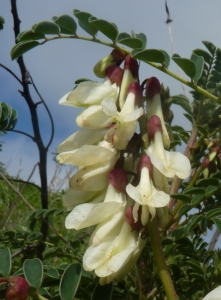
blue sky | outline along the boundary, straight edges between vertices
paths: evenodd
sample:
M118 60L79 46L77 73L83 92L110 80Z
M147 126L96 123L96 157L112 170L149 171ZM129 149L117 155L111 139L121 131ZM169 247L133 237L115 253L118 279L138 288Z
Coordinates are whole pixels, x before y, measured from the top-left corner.
M75 124L75 117L79 111L77 108L70 109L69 107L58 105L59 99L73 88L75 79L85 77L97 80L92 70L95 63L110 52L110 48L93 43L71 40L57 40L36 48L24 55L26 66L43 98L47 103L55 121L55 137L49 152L55 152L56 147L68 136L78 129ZM45 20L51 20L51 17L66 14L72 15L73 9L85 10L98 18L102 18L117 24L120 32L129 32L133 30L137 33L142 32L146 34L148 42L146 47L166 50L172 56L168 27L165 23L166 14L163 0L153 1L149 0L143 1L122 0L118 1L84 0L37 0L18 0L18 10L21 21L21 31L30 29L33 24ZM221 37L220 22L221 2L217 0L210 2L206 0L188 0L184 1L168 0L168 4L172 20L171 26L175 52L184 57L190 57L192 50L196 48L203 48L202 40L212 41L216 46L221 47ZM1 159L8 167L8 171L14 176L20 169L22 178L27 179L32 167L38 161L36 147L31 140L16 133L10 133L0 139L4 144ZM5 101L18 111L19 115L16 129L25 131L32 134L30 119L27 107L23 99L18 92L19 84L11 75L0 68L0 102ZM0 31L1 48L0 53L0 62L20 76L19 70L16 61L11 61L9 53L14 43L13 27L10 9L10 1L0 1L0 13L5 19L4 31ZM170 87L171 95L183 93L180 83L147 65L141 64L140 73L141 80L152 76L158 77L161 82ZM45 142L49 137L50 124L44 111L39 107L42 132ZM183 111L175 108L175 116L174 123L190 129L189 125L182 116ZM50 154L48 171L51 178L54 172L55 165ZM177 68L175 64L171 63L170 69L177 73ZM34 101L39 101L38 97L31 88ZM33 179L38 183L38 174L36 173ZM80 28L78 34L87 35ZM101 33L100 38L104 38Z

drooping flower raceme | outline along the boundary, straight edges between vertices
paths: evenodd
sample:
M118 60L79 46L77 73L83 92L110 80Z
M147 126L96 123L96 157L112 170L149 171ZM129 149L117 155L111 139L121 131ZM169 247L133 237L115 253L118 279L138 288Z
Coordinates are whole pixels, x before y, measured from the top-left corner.
M103 83L89 81L80 83L74 90L66 95L60 100L60 104L84 108L75 121L81 129L70 136L58 147L57 161L63 164L69 164L77 166L77 171L70 179L69 184L70 186L63 198L63 204L69 212L65 222L65 228L79 230L87 227L96 226L89 240L89 245L83 257L83 266L85 270L94 272L100 279L100 284L107 284L115 279L120 281L130 272L146 244L145 225L157 216L160 224L166 225L167 219L167 205L170 199L168 191L168 179L176 175L183 179L189 175L190 165L188 159L179 153L165 151L169 144L169 139L164 122L160 97L160 85L157 79L150 78L146 86L147 110L144 112L143 97L143 89L138 82L138 62L129 55L115 49L109 56L99 62L94 69L96 75L104 79ZM148 121L147 132L150 142L145 152L137 124L142 115L142 125ZM123 70L118 66L123 59L125 59Z

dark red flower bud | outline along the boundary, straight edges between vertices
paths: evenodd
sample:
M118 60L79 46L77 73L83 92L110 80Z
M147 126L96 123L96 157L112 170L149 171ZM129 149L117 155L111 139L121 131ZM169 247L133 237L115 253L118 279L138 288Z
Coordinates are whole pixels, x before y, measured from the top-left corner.
M202 162L202 168L204 169L209 168L210 162L208 157L205 157Z
M137 166L137 172L139 176L140 176L142 168L144 167L148 168L150 177L151 179L153 176L153 166L150 159L148 155L142 155L139 159Z
M130 84L128 90L128 94L131 93L135 94L135 101L139 108L141 106L143 102L142 99L142 89L139 83L138 82L134 82Z
M128 183L127 175L126 174L123 170L119 168L114 168L109 174L109 183L115 187L118 191L122 193L126 193L126 187Z
M134 78L138 78L138 74L139 66L137 60L132 58L130 55L127 55L125 59L124 66L124 70L129 69L131 72Z
M135 206L131 205L133 206L128 207L125 213L125 219L127 223L131 226L132 230L135 230L140 231L144 226L142 225L141 218L141 206L139 207L138 212L138 219L136 223L134 222L133 213L133 207Z
M151 117L150 118L147 124L147 129L148 135L150 140L153 140L154 138L155 133L159 131L162 133L162 127L160 118L157 116L155 115Z
M114 65L110 65L112 66L107 67L105 71L106 76L109 78L112 83L116 83L118 87L119 86L120 86L122 81L123 75L123 70L119 67Z
M146 94L147 100L152 100L152 98L153 98L155 94L160 94L161 90L161 88L159 80L155 77L152 77L148 79L146 86Z
M5 277L0 279L0 284L6 282L4 283L8 283L5 294L5 300L24 300L28 299L29 291L29 285L25 278L24 278L20 276L17 276L13 277Z
M120 65L124 59L125 59L126 55L125 53L117 49L113 49L111 53L112 57L113 57L113 61L115 61L117 65Z

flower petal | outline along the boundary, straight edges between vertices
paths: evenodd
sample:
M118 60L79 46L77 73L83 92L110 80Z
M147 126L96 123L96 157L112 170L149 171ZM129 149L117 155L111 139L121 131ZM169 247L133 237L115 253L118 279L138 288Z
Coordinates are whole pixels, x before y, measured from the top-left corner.
M118 112L117 113L117 108L115 103L112 99L108 98L107 98L103 100L101 104L102 106L103 112L108 116L112 118L115 118L116 117Z
M57 151L57 153L59 153L72 150L77 149L86 144L89 145L96 143L99 140L104 136L107 130L108 129L83 129L76 132L70 136L58 146Z
M81 83L71 92L67 94L63 97L61 99L59 102L60 104L76 106L81 107L85 107L96 104L100 104L103 99L108 97L112 98L116 101L118 94L117 90L111 85L91 81L87 81Z
M104 190L92 192L90 191L83 191L75 190L71 188L69 188L65 193L62 199L62 203L63 205L67 210L71 210L78 205L87 202L95 203L99 203L103 201L105 197L106 191L106 189Z
M202 300L220 300L221 298L221 286L220 286L216 288L206 295Z
M92 203L86 203L79 205L72 210L72 211L67 217L65 221L65 225L67 229L74 229L78 230L83 228L92 226L99 223L118 212L118 210L122 207L122 203L117 203L113 201L114 202L106 202L94 204Z
M110 118L103 112L102 107L101 105L94 105L89 107L79 114L76 118L76 122L79 127L81 127L91 129L96 129L109 127L112 123L112 119Z
M143 109L142 107L140 108L135 110L131 112L123 117L122 121L126 123L128 122L135 121L142 115L143 115Z
M111 151L106 148L101 146L89 145L85 145L80 148L75 150L63 152L61 153L56 157L57 161L61 164L70 164L78 166L86 166L95 164L101 161L104 161L112 158L116 154L112 151Z

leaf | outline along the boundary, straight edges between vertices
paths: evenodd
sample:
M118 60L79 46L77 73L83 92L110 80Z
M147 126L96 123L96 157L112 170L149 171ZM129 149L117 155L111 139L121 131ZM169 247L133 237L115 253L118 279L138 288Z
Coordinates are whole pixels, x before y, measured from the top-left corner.
M207 136L207 131L204 127L200 125L196 125L196 126L201 133L205 136Z
M221 208L215 208L217 209L213 209L206 213L205 217L208 219L208 218L217 217L215 216L220 216L221 214Z
M59 34L60 30L57 24L56 24L52 22L46 21L42 21L42 22L35 24L32 28L33 32L37 33L50 34Z
M200 49L196 49L192 51L194 52L192 53L194 53L199 56L202 56L204 59L206 63L210 64L212 58L210 54L204 50Z
M14 46L11 50L10 55L11 55L11 59L13 60L17 58L25 53L30 50L39 45L39 42L37 41L23 41L25 42L20 42Z
M184 205L180 208L178 212L178 216L181 216L185 214L189 211L191 207L187 204Z
M199 56L194 53L192 53L191 58L191 60L195 63L196 67L196 73L193 79L195 80L193 81L198 81L200 78L202 74L204 66L204 58L201 56Z
M213 173L209 176L212 178L214 178L221 179L221 172L218 171L218 172Z
M194 122L194 117L193 119L192 115L186 113L182 114L192 123Z
M52 278L59 279L59 274L58 270L52 267L49 267L47 271L45 273L46 275Z
M147 42L147 38L145 34L143 33L138 33L140 34L135 34L134 38L135 37L141 40L142 40L142 48L143 50L146 46Z
M205 179L201 179L196 181L196 185L203 186L209 187L207 186L210 186L208 185L219 186L219 180L215 178L209 178Z
M218 186L211 186L213 185L207 187L205 192L205 196L208 197L212 195L218 190Z
M192 60L184 58L181 58L178 54L174 54L172 57L172 58L177 65L184 71L186 75L190 77L192 80L195 77L196 73L196 65Z
M27 30L29 31L24 31L18 34L17 39L19 42L23 41L44 39L45 37L44 33L36 33L31 30Z
M221 232L221 220L218 218L212 218L212 219L214 222L218 230Z
M33 232L35 233L30 233L32 234L28 235L27 240L28 242L36 240L38 240L38 241L42 239L43 235L41 232Z
M216 51L216 47L210 42L206 41L202 41L202 42L212 55L214 55L215 51Z
M74 297L77 291L79 284L81 278L82 270L81 264L77 263L72 263L74 264L71 264L67 267L62 276L60 284L59 289L60 296L62 300L73 300Z
M163 52L159 50L155 49L147 49L143 50L139 49L136 49L131 52L131 56L136 59L144 61L148 61L152 62L159 63L163 64L166 59L166 58Z
M188 202L187 203L191 201L191 198L189 196L182 194L173 194L169 196L171 196L171 197L182 201L184 202Z
M177 95L172 97L172 103L180 106L188 113L191 114L192 110L191 109L189 100L185 95L181 94Z
M205 192L206 191L202 188L193 187L189 187L188 189L188 187L184 189L183 192L185 194L197 194L195 195L200 194L204 194Z
M101 286L100 284L96 284L98 285L96 286L92 296L91 300L110 300L112 299L113 287L113 283L109 283L109 284Z
M142 50L143 42L142 40L138 38L134 38L129 35L128 33L122 32L123 33L119 33L117 39L117 43L119 43L127 46L134 49L137 48L141 48Z
M11 256L10 249L8 248L4 248L6 249L0 249L0 274L2 274L4 276L9 276L11 269Z
M168 69L170 62L170 58L169 54L165 51L164 50L160 50L164 55L165 57L165 59L163 63Z
M75 21L71 16L65 14L60 16L53 22L59 26L61 30L59 31L62 33L76 34L77 25Z
M118 30L117 26L113 23L111 23L107 21L102 19L98 19L93 16L89 18L89 23L91 24L98 30L113 41L115 41L118 35Z
M26 279L31 287L33 287L36 289L38 289L41 285L43 273L43 266L41 261L37 258L33 259L26 259L23 266L24 274Z
M204 194L199 194L197 195L193 198L191 202L191 206L197 206L204 198Z
M97 34L98 30L93 25L89 23L89 18L93 16L92 15L86 12L75 9L73 12L75 16L79 21L79 25L89 34L93 36L95 36Z

